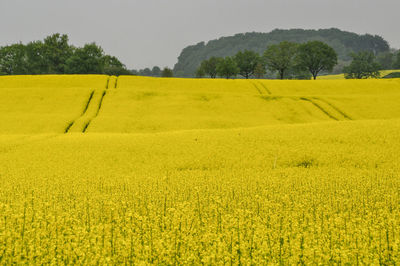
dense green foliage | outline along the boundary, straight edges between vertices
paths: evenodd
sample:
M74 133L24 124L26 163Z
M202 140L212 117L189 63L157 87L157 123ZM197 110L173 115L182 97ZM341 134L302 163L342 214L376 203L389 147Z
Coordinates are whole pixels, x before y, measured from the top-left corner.
M218 62L217 67L216 69L219 76L228 79L232 77L234 77L238 75L240 71L240 69L237 64L235 58L231 57L225 57Z
M152 68L152 75L155 77L160 77L162 73L161 69L159 68L161 67L155 66Z
M280 79L284 79L286 71L287 71L295 66L297 51L298 44L285 41L278 44L269 46L267 50L264 53L264 58L267 65L269 69L273 71L278 71Z
M202 74L207 75L211 78L216 78L217 74L217 66L221 61L223 59L215 57L212 57L207 60L205 60L202 62L197 70L197 75L199 75L201 76Z
M0 47L0 75L7 75L36 74L105 74L114 75L131 74L119 60L115 56L106 55L101 47L94 43L84 45L84 47L75 47L67 43L69 39L67 35L62 35L57 33L47 37L42 41L34 41L25 45L21 43Z
M344 68L345 76L346 79L355 79L374 78L378 78L380 75L380 65L376 61L374 54L370 52L360 52L356 54L352 54L353 60L349 66Z
M400 51L398 51L396 57L396 59L393 65L394 68L396 69L400 69Z
M263 63L259 62L256 66L254 70L254 77L259 79L264 77L264 76L266 73L266 69Z
M239 70L239 74L245 78L247 79L251 76L254 75L254 72L257 66L261 61L261 59L258 53L257 53L253 51L245 50L243 51L239 51L234 57L234 59Z
M269 33L246 33L228 37L224 37L207 42L209 43L202 42L187 47L182 51L174 68L174 72L178 76L190 77L194 75L201 62L213 56L218 57L233 56L238 52L246 49L262 54L268 46L279 43L283 41L288 41L298 43L304 43L313 40L317 40L322 41L334 48L338 55L340 65L351 60L350 53L367 50L377 54L389 51L389 45L382 37L369 35L370 34L360 35L335 29L309 30L295 29L292 30L275 30Z
M334 49L328 45L322 42L318 41L312 41L302 44L298 48L298 65L300 69L308 70L312 75L315 80L321 71L332 71L334 66L337 64L337 55Z
M389 51L387 52L386 52L379 54L376 58L377 63L380 65L380 70L389 70L393 69L395 57L395 54Z
M171 69L167 67L166 67L162 70L161 75L161 77L173 77L173 73L172 69Z
M217 75L228 78L234 77L238 74L247 79L250 77L262 78L266 75L266 66L271 73L278 72L279 79L310 79L311 75L315 80L320 71L332 71L333 67L337 64L337 55L334 49L322 42L318 41L312 41L300 45L284 41L277 45L271 45L264 53L263 57L252 51L247 50L238 52L235 56L222 58L216 57L212 57L202 62L196 72L196 77L201 78L207 75L214 79Z

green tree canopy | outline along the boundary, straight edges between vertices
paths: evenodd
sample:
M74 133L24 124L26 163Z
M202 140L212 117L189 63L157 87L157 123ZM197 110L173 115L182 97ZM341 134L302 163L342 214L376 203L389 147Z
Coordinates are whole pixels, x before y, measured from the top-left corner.
M15 44L3 47L0 47L0 74L6 75L29 74L62 74L66 73L83 74L110 74L114 75L131 74L119 60L113 56L105 55L101 47L93 43L80 48L76 48L68 43L68 36L57 33L44 38L44 41L33 41L25 45L21 44Z
M208 75L212 78L216 78L217 74L217 65L224 59L216 57L212 57L207 60L202 61L200 67L204 73Z
M160 67L156 66L155 65L152 69L152 76L156 77L160 77L162 73L162 69L161 71Z
M376 58L377 63L379 63L381 71L382 70L389 70L393 69L394 62L395 56L392 52L383 52L385 53L380 53Z
M4 75L19 74L26 74L27 70L24 45L20 44L15 44L7 46L0 48L0 74Z
M46 60L44 43L41 41L34 41L29 43L25 46L25 50L27 59L27 72L30 74L48 74L48 61Z
M264 77L264 76L266 73L266 68L264 64L263 63L259 62L256 67L254 71L254 76L259 79Z
M235 60L231 57L225 57L224 59L220 60L220 61L217 66L217 72L219 76L224 77L227 79L234 77L239 73L239 69Z
M114 56L106 55L103 57L104 63L104 73L108 75L113 75L117 76L122 75L131 75L132 73L128 70L126 68L124 64L119 61L119 59Z
M196 72L196 78L203 78L206 74L203 68L201 67L199 67Z
M375 55L371 52L363 51L365 52L354 53L351 55L353 60L349 66L344 68L345 76L346 79L363 79L373 77L371 78L376 78L380 77L380 66L375 60Z
M273 71L278 71L280 79L284 79L286 71L295 66L295 61L297 53L297 49L298 45L290 42L285 41L278 44L269 46L264 53L264 58L268 68Z
M334 66L337 64L337 55L334 49L328 45L322 42L318 41L311 41L304 44L301 44L298 49L298 56L297 58L298 62L298 66L303 69L308 70L312 75L315 80L321 71L332 71Z
M46 63L47 67L47 72L51 74L60 74L65 72L66 62L73 52L73 48L68 44L68 39L69 39L67 35L63 35L56 33L45 38L43 44L43 58Z
M377 54L390 50L389 43L381 37L366 34L362 35L333 28L331 29L308 30L298 29L293 29L287 30L277 29L267 33L253 32L237 34L233 36L227 36L205 42L201 42L187 47L183 49L174 68L174 72L183 77L191 77L195 75L196 70L203 60L205 60L213 56L218 57L233 56L239 52L247 49L262 55L268 46L279 43L283 41L294 42L299 44L317 40L325 43L334 48L338 55L340 62L344 62L344 65L348 65L351 60L350 53L367 50ZM336 68L339 73L343 68Z
M234 57L234 59L239 70L239 74L247 79L252 75L254 74L255 69L257 65L260 61L260 57L258 53L257 53L253 51L246 50L242 51L239 51Z
M393 66L395 69L400 69L400 51L398 51L396 55L396 58L394 63Z
M101 47L100 47L94 43L86 44L84 47L75 49L72 56L67 60L66 65L66 72L70 74L78 74L82 73L89 74L99 74L103 73L104 69L104 53Z
M139 71L139 75L142 76L152 76L152 72L150 68L145 68L140 70Z
M173 77L173 73L172 69L171 69L167 67L165 67L162 71L161 76L165 78Z

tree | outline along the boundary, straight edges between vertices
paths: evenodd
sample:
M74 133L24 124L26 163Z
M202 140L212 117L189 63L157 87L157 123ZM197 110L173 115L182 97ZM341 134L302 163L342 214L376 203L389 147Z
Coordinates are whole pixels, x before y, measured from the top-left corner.
M308 70L312 75L315 80L321 71L332 71L334 66L337 64L337 55L334 49L322 42L318 41L311 41L300 45L298 49L298 56L297 58L299 66L302 69Z
M217 66L217 72L219 76L224 77L227 79L234 77L239 73L239 69L234 58L230 57L225 57L224 59L220 60L220 61Z
M30 74L41 74L48 73L48 61L46 60L45 51L44 45L42 41L35 41L27 44L25 48L26 52L27 60L27 72Z
M104 66L105 62L104 57L104 53L101 47L97 46L94 42L90 44L86 44L83 48L76 48L72 56L67 60L66 65L66 72L72 74L100 74L104 73Z
M267 65L270 70L274 71L278 71L280 79L284 79L286 70L287 71L295 65L295 61L297 53L297 49L298 45L290 42L285 41L278 44L269 46L264 53L264 58Z
M393 65L394 68L396 69L400 69L400 51L398 51L396 57L395 61Z
M217 74L217 65L224 59L216 57L212 57L207 60L205 60L201 63L200 68L202 68L204 72L212 78L216 78Z
M266 73L266 70L265 65L264 65L260 62L259 62L256 67L254 71L254 76L259 79L263 78Z
M160 77L161 76L161 72L162 72L160 68L161 67L155 66L152 68L152 76L156 77Z
M151 68L146 68L139 70L139 75L142 76L152 76L152 70L149 69Z
M383 52L385 53L380 53L376 58L377 63L379 63L381 71L382 70L389 70L393 69L393 67L395 56L393 53L389 52Z
M25 51L24 45L20 44L15 44L7 46L0 48L0 74L7 75L11 75L26 74L27 70Z
M43 58L47 65L47 73L56 74L61 74L65 72L66 62L72 55L72 47L68 44L68 40L69 40L67 35L63 35L56 33L45 38L43 44Z
M0 47L0 74L6 75L17 74L62 74L66 73L75 74L98 74L121 75L128 75L132 74L115 56L104 55L102 48L94 43L88 44L81 48L77 48L68 44L68 36L57 33L44 38L44 41L37 41L29 42L26 46L20 43L2 47Z
M124 64L119 61L119 59L114 56L107 55L103 57L104 61L104 74L111 75L119 76L122 75L131 75L132 73L128 70L126 68Z
M257 65L260 61L260 55L253 51L246 50L244 51L239 51L234 57L234 59L239 70L239 74L247 79L252 75L254 74L255 69Z
M371 52L363 51L365 52L354 53L351 55L353 60L349 66L344 68L345 76L346 79L363 79L372 77L373 78L379 78L380 74L379 69L380 71L380 66L375 60L375 55Z
M172 69L171 69L167 67L165 67L162 71L161 76L165 78L168 77L166 78L170 77L173 77L173 73Z
M206 74L203 68L201 66L197 69L196 74L196 78L203 78Z

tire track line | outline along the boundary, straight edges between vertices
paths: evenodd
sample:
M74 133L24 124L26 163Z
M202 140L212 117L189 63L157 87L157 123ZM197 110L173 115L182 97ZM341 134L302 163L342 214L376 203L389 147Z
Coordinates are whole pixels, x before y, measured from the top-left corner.
M309 98L301 97L300 100L306 101L311 103L321 111L329 117L334 120L339 121L337 120L340 120L332 115L321 106L313 100Z
M337 107L328 101L324 99L320 98L315 98L313 99L317 99L327 104L344 117L349 120L353 120L350 116L345 113Z
M115 81L115 85L114 88L116 89L118 86L118 82L119 76L117 76Z
M263 94L262 92L256 84L255 82L251 81L250 80L251 83L257 90L260 95L264 95Z
M92 122L99 114L103 104L104 99L105 95L106 97L107 91L110 87L110 76L107 81L106 87L104 91L103 92L98 105L96 112L94 116L90 118L83 128L82 133L86 133L87 129L88 129ZM115 88L117 88L118 84L118 77L116 77L115 82L113 86Z
M93 96L95 92L95 90L93 90L90 94L85 106L85 107L81 115L77 118L68 124L64 131L65 134L68 133L71 128L75 123L78 119L85 115L85 113L86 113L93 98Z
M272 94L270 90L265 86L266 85L261 82L261 81L257 81L265 90L267 93L267 94L271 95Z
M103 101L106 94L106 90L104 90L100 99L99 104L97 110L95 114L85 125L82 131L82 133L85 133L91 123L98 115L102 106Z

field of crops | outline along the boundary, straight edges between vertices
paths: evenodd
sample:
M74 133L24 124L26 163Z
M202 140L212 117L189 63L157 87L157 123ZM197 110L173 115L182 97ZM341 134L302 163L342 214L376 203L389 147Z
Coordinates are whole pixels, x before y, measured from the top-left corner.
M345 78L344 74L338 74L334 75L323 75L318 77L319 80L336 80L343 79ZM385 77L385 76L390 74L391 73L396 73L400 72L400 70L384 70L380 71L380 77Z
M254 264L396 264L400 262L400 80L352 80L302 81L161 79L137 77L79 76L20 76L16 77L0 77L0 246L0 264Z

